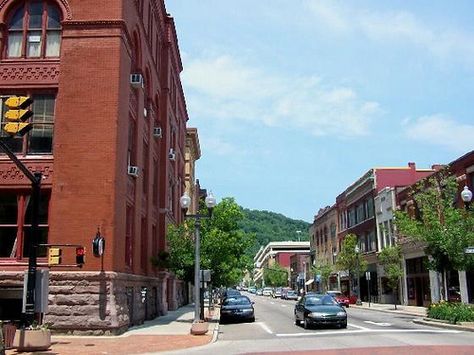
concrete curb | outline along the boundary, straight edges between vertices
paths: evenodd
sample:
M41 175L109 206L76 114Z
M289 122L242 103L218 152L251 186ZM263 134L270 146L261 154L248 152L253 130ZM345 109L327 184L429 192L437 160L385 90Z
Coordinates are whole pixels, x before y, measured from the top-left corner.
M455 324L447 323L442 321L436 320L432 320L425 318L417 318L412 321L417 324L418 324L434 326L436 327L450 329L463 331L467 331L474 332L474 326L467 326Z

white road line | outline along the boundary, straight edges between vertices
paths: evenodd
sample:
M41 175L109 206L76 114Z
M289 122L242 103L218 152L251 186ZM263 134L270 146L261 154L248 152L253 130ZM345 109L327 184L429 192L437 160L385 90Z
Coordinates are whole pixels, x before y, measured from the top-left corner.
M345 334L368 333L405 333L403 332L410 333L451 333L453 334L462 333L462 331L454 330L440 330L418 329L369 329L365 328L365 330L344 330L325 332L311 332L299 333L279 334L275 334L275 336L280 337L302 337L315 336L336 335Z
M280 306L285 307L289 307L287 305L283 304Z
M385 327L391 326L391 324L390 323L386 323L380 322L381 323L370 321L363 321L366 323L375 325Z
M371 329L369 328L368 328L360 326L353 324L349 324L348 322L348 326L350 326L361 330L365 330L366 331Z
M262 322L257 322L259 323L255 323L262 327L263 330L270 334L274 334L273 333L269 327L264 323Z

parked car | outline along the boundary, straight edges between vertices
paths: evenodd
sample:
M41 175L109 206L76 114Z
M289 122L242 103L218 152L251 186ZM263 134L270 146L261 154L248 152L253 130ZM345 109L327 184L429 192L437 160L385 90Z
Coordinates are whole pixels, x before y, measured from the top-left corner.
M275 298L281 298L282 294L282 289L280 286L279 288L275 288L272 293L272 297Z
M292 300L296 300L298 299L298 295L297 295L296 291L292 290L289 290L286 292L285 299Z
M256 295L262 296L263 294L263 289L260 288L256 290Z
M255 294L257 289L255 286L252 286L248 288L248 292L253 293L251 294Z
M247 296L228 296L223 302L221 306L220 315L220 323L225 323L231 321L240 320L244 320L252 322L256 321L255 320L255 314L253 304Z
M242 295L241 294L240 291L236 290L237 289L228 288L221 292L220 303L221 304L222 304L224 300L228 297L233 296L233 297Z
M344 308L336 302L333 296L321 294L315 294L311 295L304 295L297 303L294 310L295 322L298 326L303 321L303 327L306 329L313 325L336 325L342 328L347 328L347 314Z
M263 289L263 296L271 296L273 292L273 289L270 287L266 287L264 288Z
M349 307L349 303L350 303L349 297L348 297L341 292L341 291L334 290L332 291L327 291L327 294L331 295L339 304L345 306L345 307Z

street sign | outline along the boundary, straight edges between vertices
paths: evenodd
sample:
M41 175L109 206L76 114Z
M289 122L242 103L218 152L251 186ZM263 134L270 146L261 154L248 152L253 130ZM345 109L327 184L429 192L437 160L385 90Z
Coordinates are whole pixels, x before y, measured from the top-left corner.
M472 247L468 247L464 249L464 253L469 254L474 254L474 246Z

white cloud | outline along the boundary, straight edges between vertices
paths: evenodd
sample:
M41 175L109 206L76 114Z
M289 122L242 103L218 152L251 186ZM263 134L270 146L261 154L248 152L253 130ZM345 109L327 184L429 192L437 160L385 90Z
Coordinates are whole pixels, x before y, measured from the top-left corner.
M402 10L398 11L380 12L356 8L349 8L346 2L340 5L333 1L329 2L321 0L307 0L307 7L317 19L317 23L323 23L325 31L329 30L337 34L360 34L372 40L387 43L398 41L405 43L411 43L427 50L440 59L452 59L463 62L471 66L474 62L474 34L461 31L457 29L444 27L439 24L435 28L424 23L412 13Z
M472 132L474 132L474 125L457 122L450 117L442 114L436 114L429 116L423 116L413 120L404 119L403 124L407 138L425 143L444 146L456 152L464 152L472 149Z
M188 103L194 114L204 118L242 120L249 120L262 123L268 126L287 127L293 129L301 129L318 136L331 134L346 137L368 134L374 115L380 112L377 103L360 99L355 91L348 87L325 87L319 77L288 77L273 75L260 68L250 67L229 56L223 56L207 59L199 59L186 64L182 79L187 88Z

